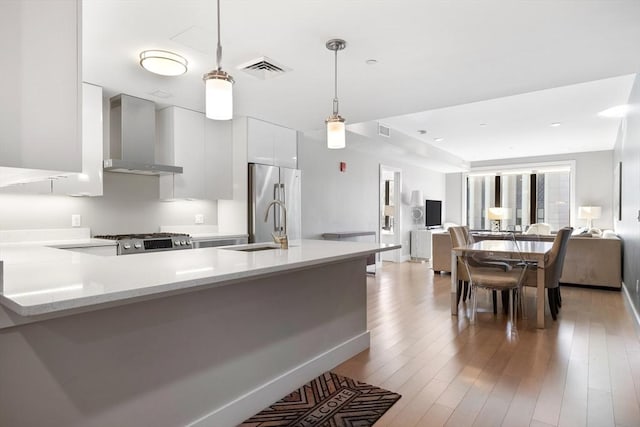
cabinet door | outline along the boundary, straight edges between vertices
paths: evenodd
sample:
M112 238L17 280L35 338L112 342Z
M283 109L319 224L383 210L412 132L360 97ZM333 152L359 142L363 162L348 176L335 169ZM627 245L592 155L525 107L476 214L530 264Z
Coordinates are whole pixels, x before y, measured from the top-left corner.
M278 127L270 123L255 119L249 117L247 129L247 137L248 163L254 163L274 165L274 147L275 133Z
M58 179L53 181L53 193L60 194L91 196L103 196L103 109L102 88L91 84L83 83L82 88L82 173Z
M2 77L0 81L0 156L0 167L36 169L54 171L80 172L82 163L80 138L80 30L81 2L77 0L58 0L36 1L4 0L0 2L0 47L3 58ZM0 170L0 186L4 175Z
M233 123L230 121L218 121L205 119L205 137L204 148L205 156L204 175L205 197L212 200L227 199L233 199L233 138L232 127Z
M297 132L291 129L279 126L275 126L274 133L274 165L290 168L297 169Z

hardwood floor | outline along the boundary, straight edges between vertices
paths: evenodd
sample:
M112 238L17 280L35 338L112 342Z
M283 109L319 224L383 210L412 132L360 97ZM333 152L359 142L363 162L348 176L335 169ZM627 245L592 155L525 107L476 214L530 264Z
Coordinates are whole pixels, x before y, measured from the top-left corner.
M368 323L371 334L371 347L335 368L335 372L395 391L404 396L377 422L375 426L537 426L640 426L640 342L637 328L621 292L568 287L562 287L563 306L556 322L552 321L547 307L547 330L535 329L535 290L529 289L527 295L528 321L518 320L518 336L514 338L507 333L507 316L492 314L489 294L479 294L477 323L471 326L463 312L456 318L449 314L450 276L436 274L424 263L385 263L375 276L367 279L368 305Z

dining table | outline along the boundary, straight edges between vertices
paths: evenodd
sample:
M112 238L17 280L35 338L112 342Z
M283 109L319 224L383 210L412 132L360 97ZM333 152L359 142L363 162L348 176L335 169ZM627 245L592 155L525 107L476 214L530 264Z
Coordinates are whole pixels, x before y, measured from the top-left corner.
M520 257L529 262L528 268L536 268L536 326L540 329L545 329L545 260L552 248L554 242L530 241L516 241L512 238L502 240L482 240L462 246L452 248L451 255L451 315L458 316L457 282L458 258L464 254L477 253L485 257L518 259Z

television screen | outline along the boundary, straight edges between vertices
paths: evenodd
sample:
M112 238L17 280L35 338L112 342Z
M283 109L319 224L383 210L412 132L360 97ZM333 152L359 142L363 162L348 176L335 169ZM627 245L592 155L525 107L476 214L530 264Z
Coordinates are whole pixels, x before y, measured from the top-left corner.
M432 227L441 226L442 224L441 214L442 210L442 202L438 200L426 200L425 213L425 223L426 227Z

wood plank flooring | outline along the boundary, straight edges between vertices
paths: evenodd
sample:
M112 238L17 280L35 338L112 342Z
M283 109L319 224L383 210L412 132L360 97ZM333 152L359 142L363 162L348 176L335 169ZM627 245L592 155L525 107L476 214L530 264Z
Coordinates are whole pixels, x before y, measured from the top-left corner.
M477 323L471 326L463 310L458 317L451 316L449 298L450 276L435 274L425 263L385 263L375 276L367 279L368 305L368 323L371 334L371 347L335 368L335 372L395 391L404 396L376 423L376 427L391 426L411 427L416 426L640 426L640 343L638 330L621 292L568 287L562 287L563 306L556 322L552 321L547 307L547 330L535 329L535 289L528 289L526 302L529 320L518 320L518 334L515 338L507 333L507 316L492 314L489 294L479 294Z

